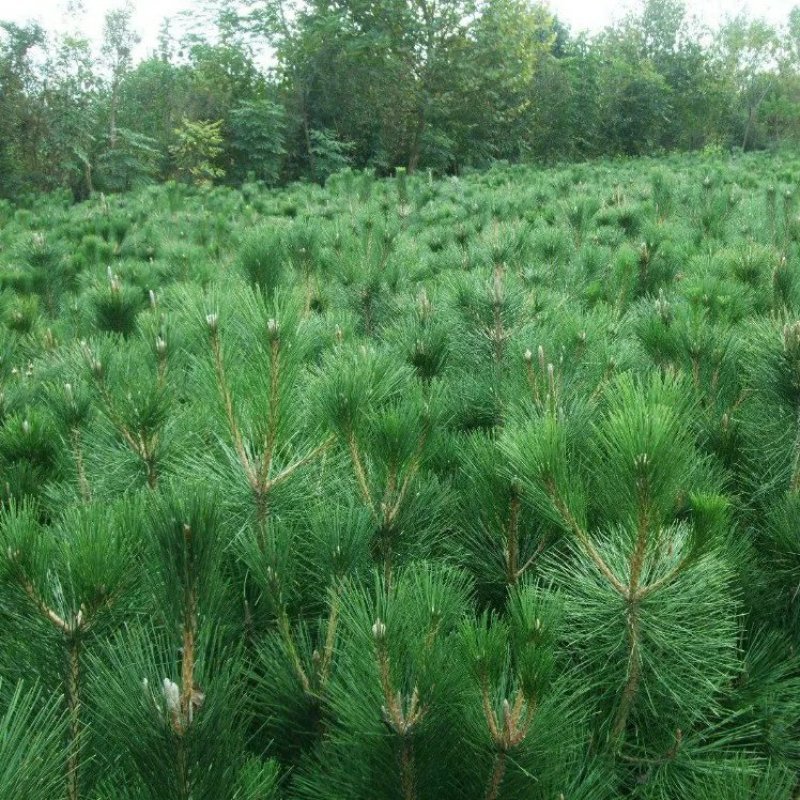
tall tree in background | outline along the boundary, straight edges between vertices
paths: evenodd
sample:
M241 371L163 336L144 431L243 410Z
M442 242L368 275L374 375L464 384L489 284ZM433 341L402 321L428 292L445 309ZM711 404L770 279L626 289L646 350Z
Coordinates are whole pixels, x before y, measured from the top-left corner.
M120 87L123 79L132 66L133 49L141 39L132 26L133 4L128 0L123 7L112 10L106 15L101 50L105 66L110 74L109 120L108 143L110 148L115 149L117 142L117 117L119 109Z
M473 109L476 130L470 148L486 148L490 156L518 159L529 153L545 131L536 128L537 116L541 122L545 107L557 103L556 93L547 91L547 79L556 80L555 71L548 71L547 77L537 85L537 81L547 69L556 38L554 19L544 6L520 0L486 0L471 30L472 48L470 59L472 68L464 111L467 116Z
M774 71L779 48L779 41L776 30L763 20L748 18L741 14L722 25L717 40L716 55L720 62L722 72L726 75L739 99L741 114L739 124L741 128L741 147L746 150L754 144L759 111L775 85L776 75Z
M318 129L334 130L343 139L363 137L371 143L363 153L390 167L402 163L413 173L434 136L437 124L456 113L467 65L468 24L476 12L472 0L396 0L378 4L369 0L343 0L314 2L290 16L280 5L262 9L263 19L273 25L282 75L290 87L289 92L296 100L307 149L311 151L311 131ZM347 110L356 110L348 120Z
M101 95L101 83L94 67L91 43L84 37L74 32L59 39L44 68L43 105L47 112L48 135L46 151L54 186L67 185L76 198L83 198L94 192L94 152L96 147Z
M2 22L0 26L1 37L0 42L0 193L7 195L15 193L23 187L27 179L38 177L40 171L37 164L35 143L41 129L35 97L38 91L38 79L31 61L31 51L45 43L45 34L42 28L35 24L20 26L10 22Z

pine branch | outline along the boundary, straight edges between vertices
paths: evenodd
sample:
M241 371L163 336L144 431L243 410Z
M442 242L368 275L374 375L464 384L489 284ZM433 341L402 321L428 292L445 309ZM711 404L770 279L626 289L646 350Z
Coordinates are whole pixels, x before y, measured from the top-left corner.
M612 728L612 740L619 741L622 737L626 728L629 716L638 693L641 677L641 666L639 654L640 624L638 614L638 601L631 601L628 610L628 636L629 656L628 675L614 720Z
M566 525L574 534L598 569L602 573L617 592L624 597L628 597L628 588L617 577L606 563L592 542L588 534L577 521L558 492L553 479L548 479L546 486L547 491L557 511Z
M481 675L481 699L484 716L488 726L491 739L496 752L492 770L485 794L485 800L497 800L507 768L507 755L525 740L532 724L535 713L535 703L528 704L522 690L517 690L512 705L507 699L503 699L501 720L492 707L488 674L484 670Z
M258 475L261 486L266 483L274 453L277 438L279 403L280 377L280 341L277 322L271 318L268 324L268 329L271 337L270 348L270 381L268 421L262 453L261 464Z
M21 568L18 568L17 575L21 587L34 605L44 618L51 622L58 630L67 635L74 633L76 629L80 615L72 622L67 621L49 606L25 573ZM17 554L10 554L13 561Z
M641 572L644 566L648 541L650 525L650 513L648 505L649 501L648 490L649 482L647 473L649 460L647 454L642 454L637 461L636 468L640 474L637 478L637 503L638 507L636 543L630 559L630 575L627 596L634 599L637 594Z
M299 469L311 463L331 446L336 438L332 435L322 443L297 461L284 468L281 472L273 478L267 480L263 485L262 492L267 493L287 479Z
M106 416L118 432L133 453L138 456L145 466L148 488L155 489L158 482L158 473L155 456L159 438L158 433L153 433L146 441L141 432L134 432L127 426L118 410L106 383L103 366L101 362L92 356L86 345L85 353L100 394Z
M356 477L362 497L372 512L374 517L378 517L377 511L369 488L366 473L354 432L351 429L348 436L348 445Z
M84 616L82 607L70 622L53 610L42 596L19 563L18 553L9 553L20 586L41 615L63 634L66 659L64 680L69 722L69 736L67 744L66 778L68 800L79 800L80 737L81 733L80 662L81 636L88 626L88 621Z
M91 488L86 474L83 453L80 428L75 427L70 430L70 439L77 472L79 492L84 503L89 503L92 498Z
M506 559L508 583L514 585L522 573L518 568L519 532L519 519L521 504L518 490L516 485L512 485L507 536Z
M494 763L492 771L485 795L485 800L498 800L502 783L506 772L507 752L500 750L495 753Z
M79 783L81 722L80 717L81 706L80 697L80 637L76 634L71 634L67 640L67 658L66 695L69 719L69 734L67 764L67 788L68 800L79 800Z
M536 561L540 557L547 547L549 541L548 537L543 535L542 538L532 554L516 572L515 576L517 582L524 574Z
M251 486L254 487L258 485L258 477L255 469L245 448L242 436L237 421L232 397L226 377L220 339L218 333L218 319L216 314L211 314L206 318L210 332L210 339L218 390L221 396L229 429L238 458Z
M288 614L285 608L282 608L278 620L278 625L294 671L304 691L308 695L312 695L311 684L304 668L295 644L290 622Z
M330 605L328 619L326 625L326 631L325 642L319 670L319 682L320 688L324 688L330 673L335 648L339 612L340 596L338 589L334 588L331 593Z

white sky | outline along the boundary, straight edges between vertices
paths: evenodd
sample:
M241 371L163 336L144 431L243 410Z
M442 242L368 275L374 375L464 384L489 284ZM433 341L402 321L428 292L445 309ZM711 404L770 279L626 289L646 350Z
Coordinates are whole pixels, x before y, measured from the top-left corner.
M67 0L0 0L0 19L20 22L33 18L50 30L77 30L97 41L101 35L104 13L120 5L123 0L82 0L86 11L82 17L66 14ZM792 7L800 4L800 0L686 0L689 11L705 22L713 24L726 16L744 11L753 16L759 16L778 24L785 22ZM575 31L582 30L595 31L618 18L637 3L633 0L549 0L549 7ZM143 55L155 46L162 18L197 7L195 0L133 0L136 9L135 24L142 38L139 55Z

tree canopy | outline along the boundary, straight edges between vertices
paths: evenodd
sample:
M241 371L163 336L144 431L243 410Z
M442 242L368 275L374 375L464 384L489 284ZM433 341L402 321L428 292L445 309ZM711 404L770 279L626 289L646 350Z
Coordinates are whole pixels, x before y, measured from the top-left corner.
M397 167L451 174L495 161L552 161L712 147L759 149L797 137L800 111L800 7L793 10L782 27L739 14L710 31L692 18L681 0L644 0L636 10L594 36L571 33L544 3L510 0L198 0L193 22L176 37L168 20L155 50L137 61L131 1L127 1L107 14L102 42L97 49L79 33L54 35L33 24L0 23L0 195L14 197L28 191L68 188L77 199L93 192L127 189L144 181L194 178L181 160L182 138L189 130L218 129L219 141L205 169L209 180L235 184L257 179L272 185L305 178L321 181L345 165L391 175Z

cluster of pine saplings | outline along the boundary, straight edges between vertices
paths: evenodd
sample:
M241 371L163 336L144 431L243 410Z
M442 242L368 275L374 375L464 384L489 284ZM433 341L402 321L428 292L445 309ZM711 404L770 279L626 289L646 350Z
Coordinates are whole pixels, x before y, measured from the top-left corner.
M56 194L0 208L0 795L7 800L604 800L791 800L800 769L800 160L758 154L588 164L548 170L502 167L456 179L339 173L320 186L191 189L174 183L72 205Z

